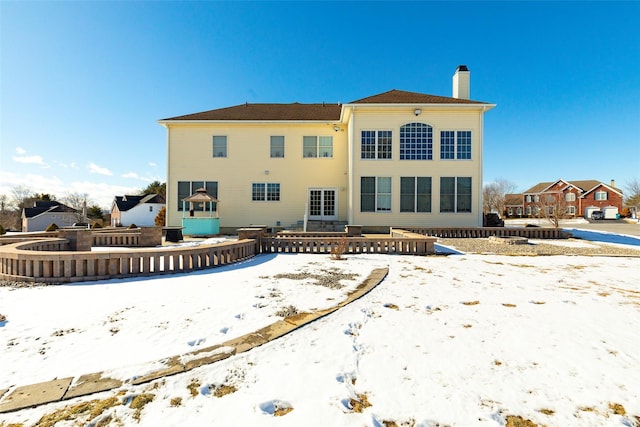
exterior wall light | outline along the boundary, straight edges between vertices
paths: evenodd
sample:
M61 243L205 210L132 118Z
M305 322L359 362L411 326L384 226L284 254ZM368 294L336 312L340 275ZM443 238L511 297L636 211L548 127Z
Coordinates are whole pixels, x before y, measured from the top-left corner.
M335 129L333 130L337 132L341 129L340 128L338 125L334 125L333 129Z
M414 111L414 115L416 116L420 115L422 111L421 110L420 108L416 108Z

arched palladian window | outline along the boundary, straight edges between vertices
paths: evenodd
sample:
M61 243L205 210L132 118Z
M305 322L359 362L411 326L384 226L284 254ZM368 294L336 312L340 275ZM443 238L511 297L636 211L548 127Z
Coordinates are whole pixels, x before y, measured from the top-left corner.
M415 122L406 124L400 127L400 160L432 160L433 156L433 129L429 124Z

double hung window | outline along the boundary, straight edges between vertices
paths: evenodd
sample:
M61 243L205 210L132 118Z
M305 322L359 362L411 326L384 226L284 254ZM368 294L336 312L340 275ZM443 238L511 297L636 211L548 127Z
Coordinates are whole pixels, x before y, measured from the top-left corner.
M252 201L280 201L280 183L252 183Z
M284 158L284 153L285 143L284 136L270 136L270 158Z
M333 136L303 136L303 158L333 158Z
M392 159L392 131L363 130L361 133L361 159Z
M391 212L391 177L361 177L361 212Z
M472 181L471 177L440 177L440 212L463 213L470 213L472 210L472 186L471 188Z
M432 181L431 177L401 177L400 187L400 212L431 212L431 193Z
M218 196L218 181L178 181L178 190L177 199L178 211L183 211L183 199L197 192L195 191L201 188L206 188L207 194L217 198ZM194 209L196 211L200 211L204 210L204 206L197 206L200 204L195 204ZM213 203L213 210L217 211L217 203ZM187 202L187 204L187 210L189 207Z
M213 158L227 158L227 136L213 136Z
M471 131L441 131L440 138L440 158L444 160L448 159L465 160L471 160Z

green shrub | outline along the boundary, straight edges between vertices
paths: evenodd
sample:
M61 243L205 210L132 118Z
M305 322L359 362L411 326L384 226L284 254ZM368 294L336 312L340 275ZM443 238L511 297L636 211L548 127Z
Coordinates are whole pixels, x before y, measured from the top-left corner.
M92 229L103 228L101 224L97 222L96 222L94 223L93 223L91 227Z
M0 235L4 235L6 232L5 228L0 224Z
M133 223L126 228L130 229L134 229L139 227L135 224Z
M52 223L44 230L48 232L59 230L59 226L56 225L58 224Z

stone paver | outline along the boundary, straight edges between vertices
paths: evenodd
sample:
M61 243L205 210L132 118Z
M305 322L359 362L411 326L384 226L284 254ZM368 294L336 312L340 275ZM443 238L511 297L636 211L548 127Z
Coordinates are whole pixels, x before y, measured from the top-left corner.
M281 337L303 326L330 314L366 294L380 283L388 273L388 268L373 270L369 276L341 302L333 307L309 313L299 313L278 321L251 333L227 341L221 344L200 349L193 352L168 358L162 361L165 367L134 378L129 384L136 385L146 383L154 380L188 371L204 365L211 364L249 350ZM20 387L7 394L10 389L0 389L0 413L14 411L53 402L67 400L76 397L118 388L124 385L122 381L104 376L103 372L81 375L71 386L74 377L54 380Z
M111 378L103 378L102 373L95 373L83 375L72 385L64 396L65 399L69 399L85 395L109 390L120 387L123 383L122 381Z
M7 396L0 402L0 413L36 406L61 400L66 392L74 377L60 379L24 386L17 388Z

